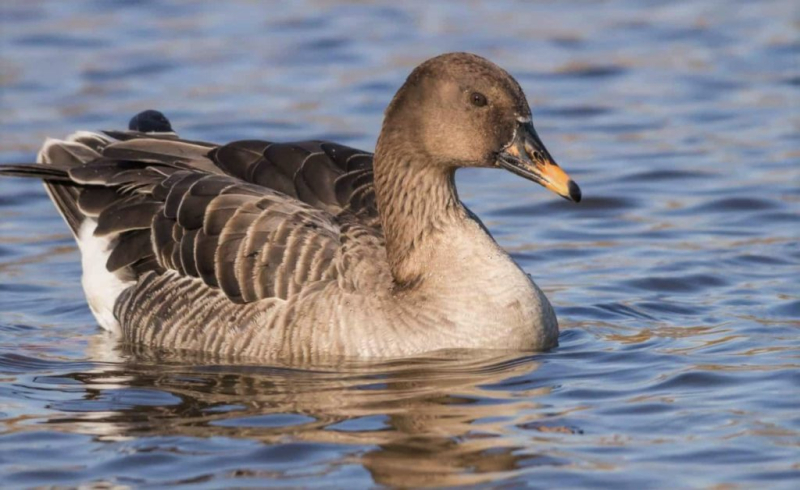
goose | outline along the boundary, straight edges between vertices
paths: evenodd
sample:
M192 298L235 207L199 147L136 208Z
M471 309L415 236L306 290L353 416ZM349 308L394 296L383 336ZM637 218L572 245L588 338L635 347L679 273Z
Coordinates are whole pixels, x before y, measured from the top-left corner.
M38 178L75 236L82 259L82 285L90 308L101 327L117 333L122 342L154 348L260 360L309 361L334 356L363 358L402 357L443 349L547 350L557 345L559 329L555 313L544 293L495 241L485 226L459 199L454 180L455 170L468 167L501 168L537 183L571 201L580 202L581 190L553 160L534 129L529 105L519 84L510 74L488 60L470 53L448 53L427 60L413 70L387 107L374 154L327 141L273 142L247 139L222 145L179 138L161 112L147 111L131 119L128 131L78 132L62 140L47 139L33 164L11 164L0 167L0 175Z

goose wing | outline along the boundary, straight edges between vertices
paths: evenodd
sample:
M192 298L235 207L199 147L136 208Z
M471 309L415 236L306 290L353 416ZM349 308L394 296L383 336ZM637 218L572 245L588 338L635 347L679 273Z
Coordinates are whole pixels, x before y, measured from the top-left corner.
M264 141L241 141L222 146L133 132L108 132L104 135L90 133L45 146L43 164L4 167L0 174L39 177L49 186L63 191L55 201L62 214L69 215L72 230L87 218L96 222L94 237L106 237L113 248L106 262L107 271L140 277L150 271L162 273L168 269L203 281L207 286L221 290L234 303L247 303L266 298L288 298L312 282L337 279L344 284L349 249L356 249L360 261L383 247L352 247L367 240L373 245L383 244L372 187L372 155L328 142L272 143Z
M213 166L195 160L194 165L208 171L233 176L243 181L264 187L336 215L346 212L355 215L366 224L379 227L373 180L373 155L365 151L326 141L307 141L280 143L258 140L242 140L211 148L203 155ZM157 158L173 159L181 151L183 155L192 151L179 150L180 145L208 145L203 142L179 140L169 135L160 136L149 133L107 131L108 136L125 141L109 147L106 151L112 151L118 157L133 157L138 159Z

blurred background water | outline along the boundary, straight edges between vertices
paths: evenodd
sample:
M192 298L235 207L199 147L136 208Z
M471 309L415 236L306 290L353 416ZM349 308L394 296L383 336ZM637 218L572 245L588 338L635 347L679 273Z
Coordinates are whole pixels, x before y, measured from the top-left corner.
M163 110L183 137L220 142L250 138L281 140L322 138L372 150L385 105L413 67L426 58L446 51L472 51L490 58L517 77L529 97L538 131L552 154L583 188L584 203L573 205L528 182L499 171L460 172L460 195L552 299L562 324L561 346L550 353L507 356L478 352L302 368L214 364L119 346L96 327L79 287L80 265L74 242L37 182L2 180L0 186L0 481L4 487L67 485L339 487L481 485L488 487L795 487L800 479L800 231L800 8L795 1L549 1L436 2L74 1L6 0L0 3L0 162L30 161L46 136L62 137L76 129L119 129L139 110Z

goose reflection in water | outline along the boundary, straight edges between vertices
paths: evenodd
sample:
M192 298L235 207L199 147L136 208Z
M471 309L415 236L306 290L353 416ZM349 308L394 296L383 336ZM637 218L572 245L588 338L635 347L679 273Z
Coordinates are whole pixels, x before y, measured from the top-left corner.
M102 440L114 441L155 436L250 439L275 448L269 458L297 461L303 459L309 443L354 446L326 467L330 468L357 463L370 472L375 483L401 487L465 485L496 480L499 473L509 474L534 466L566 464L557 458L536 454L536 440L511 433L516 429L571 430L547 425L536 397L550 392L550 386L530 381L539 364L533 358L493 351L446 351L419 358L371 363L360 361L332 361L308 371L286 366L226 365L206 356L166 354L132 348L124 353L125 362L100 365L94 370L65 375L86 389L82 400L71 402L71 417L48 420L51 428L92 433ZM269 478L289 477L281 470L269 470ZM221 469L209 467L209 474ZM532 387L520 389L521 383Z

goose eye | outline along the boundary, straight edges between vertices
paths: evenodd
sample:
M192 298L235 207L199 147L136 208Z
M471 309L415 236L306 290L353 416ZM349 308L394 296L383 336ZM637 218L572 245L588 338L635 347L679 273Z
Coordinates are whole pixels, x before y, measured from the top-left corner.
M474 106L481 107L486 106L487 102L486 96L478 92L473 92L470 97L471 102Z

